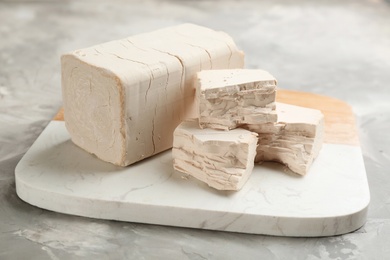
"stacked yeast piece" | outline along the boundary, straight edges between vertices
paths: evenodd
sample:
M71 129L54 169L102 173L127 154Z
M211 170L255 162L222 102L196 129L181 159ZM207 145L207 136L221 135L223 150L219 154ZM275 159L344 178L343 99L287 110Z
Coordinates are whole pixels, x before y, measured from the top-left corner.
M193 176L205 182L210 186L220 190L239 190L249 178L254 166L254 162L271 161L278 161L284 163L293 171L302 175L306 174L313 160L318 154L321 147L323 136L323 116L320 111L275 102L276 86L277 82L273 76L266 71L237 69L239 70L226 70L202 71L197 74L197 100L199 107L199 121L184 122L174 131L173 154L175 169Z
M276 122L277 118L275 107L276 81L274 77L266 71L260 70L240 70L218 70L212 71L208 70L197 73L197 98L199 105L199 119L200 127L227 130L236 128L244 124L255 124L271 122Z

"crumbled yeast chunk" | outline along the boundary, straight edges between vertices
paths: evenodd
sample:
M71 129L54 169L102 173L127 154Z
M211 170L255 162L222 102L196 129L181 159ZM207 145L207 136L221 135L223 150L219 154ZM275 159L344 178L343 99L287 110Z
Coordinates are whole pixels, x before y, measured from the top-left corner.
M277 102L276 109L278 116L278 123L254 124L249 124L243 127L258 134L258 144L255 162L272 161L277 161L283 163L294 172L304 176L308 172L313 161L317 156L322 146L324 135L324 115L318 110L290 105Z
M197 73L196 82L196 96L199 107L199 127L195 121L182 123L174 132L173 156L175 169L193 176L213 187L220 190L239 190L249 177L253 169L253 162L274 161L281 162L297 174L304 175L308 172L313 161L317 156L321 148L324 136L324 115L317 110L275 102L275 95L276 81L268 72L260 70L245 70L226 70L202 71ZM254 150L253 134L258 135L256 151L242 153L243 147L251 147L248 151ZM249 131L245 133L245 142L237 144L238 139L237 133L245 129Z

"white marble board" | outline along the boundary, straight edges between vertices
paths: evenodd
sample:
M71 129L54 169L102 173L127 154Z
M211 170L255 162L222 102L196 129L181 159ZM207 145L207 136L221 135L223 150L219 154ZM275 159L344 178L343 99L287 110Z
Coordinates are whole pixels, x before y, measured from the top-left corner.
M360 147L356 146L335 144L324 144L319 156L315 161L309 173L303 177L291 173L283 166L276 163L266 163L256 166L247 184L238 192L217 191L198 181L173 170L170 150L126 168L119 167L103 162L74 145L71 141L63 121L52 121L21 160L15 170L17 194L23 200L38 207L58 212L94 218L216 230L284 236L327 236L341 234L356 230L365 223L367 210L370 198L365 169Z

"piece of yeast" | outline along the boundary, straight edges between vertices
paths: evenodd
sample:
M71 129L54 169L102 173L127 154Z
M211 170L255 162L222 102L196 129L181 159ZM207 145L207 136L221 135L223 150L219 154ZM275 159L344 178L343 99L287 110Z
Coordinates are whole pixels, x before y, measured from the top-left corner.
M201 129L196 119L191 121L185 121L178 126L174 133L174 139L172 151L172 155L174 160L174 168L179 171L190 175L208 184L209 186L219 190L240 190L249 177L253 169L257 143L257 134L247 130L238 128L230 131L223 131L211 129Z
M254 124L249 124L243 127L258 134L258 144L255 162L272 161L277 161L283 163L294 172L304 176L308 172L313 161L318 155L322 146L324 135L324 117L321 111L313 109L307 108L276 102L276 111L278 115L278 123Z
M149 40L141 41L134 37L136 44L132 42L132 37L102 44L79 50L63 55L61 59L62 71L62 82L65 122L73 142L87 151L94 154L101 159L117 165L126 166L172 147L173 132L176 127L183 119L193 116L194 97L193 78L196 72L210 64L210 59L205 51L180 40L176 33L167 30L161 38L161 30L147 34L147 39L154 39L161 43L161 49L152 47ZM197 27L201 31L193 37L200 39L206 36L201 34L202 28L209 34L210 29L189 24L190 28ZM237 62L235 66L242 66L244 57L241 51L236 48L237 55L241 57L241 62ZM226 49L226 44L221 40L219 44L220 48ZM170 45L170 53L160 50ZM234 66L226 61L225 67ZM224 35L225 38L231 40L228 36ZM224 56L231 56L230 52Z
M197 73L196 88L196 98L199 105L199 120L201 128L211 128L225 130L233 129L245 124L255 124L271 122L276 122L277 116L275 110L275 97L277 81L273 76L266 71L262 70L238 69L232 69L230 70L205 70Z

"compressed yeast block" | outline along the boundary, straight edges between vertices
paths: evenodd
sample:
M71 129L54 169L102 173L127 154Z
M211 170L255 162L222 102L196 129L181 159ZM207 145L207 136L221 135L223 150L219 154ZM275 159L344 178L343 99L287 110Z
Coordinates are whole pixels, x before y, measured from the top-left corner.
M239 69L234 69L230 70L204 70L198 73L196 79L196 96L199 107L199 123L202 128L211 128L215 129L228 130L236 128L244 124L257 124L277 121L277 115L275 111L275 97L277 81L271 74L263 70Z
M257 134L244 129L234 129L230 131L223 131L212 129L200 129L199 124L196 120L182 122L176 129L174 133L174 141L172 151L174 162L174 168L179 171L190 175L208 184L209 186L219 190L239 190L245 184L253 170L257 143Z
M245 125L245 129L258 133L258 144L255 162L272 161L277 161L283 163L294 172L304 176L308 172L313 161L319 153L324 139L324 117L321 111L313 109L280 103L276 101L276 111L278 115L278 123L254 124Z
M225 33L192 24L184 24L97 45L75 51L61 56L63 104L65 124L73 142L80 147L105 161L122 166L126 166L168 149L172 147L174 129L182 120L195 116L195 90L193 79L196 73L203 69L219 69L240 68L244 67L244 54L236 46L231 37Z

